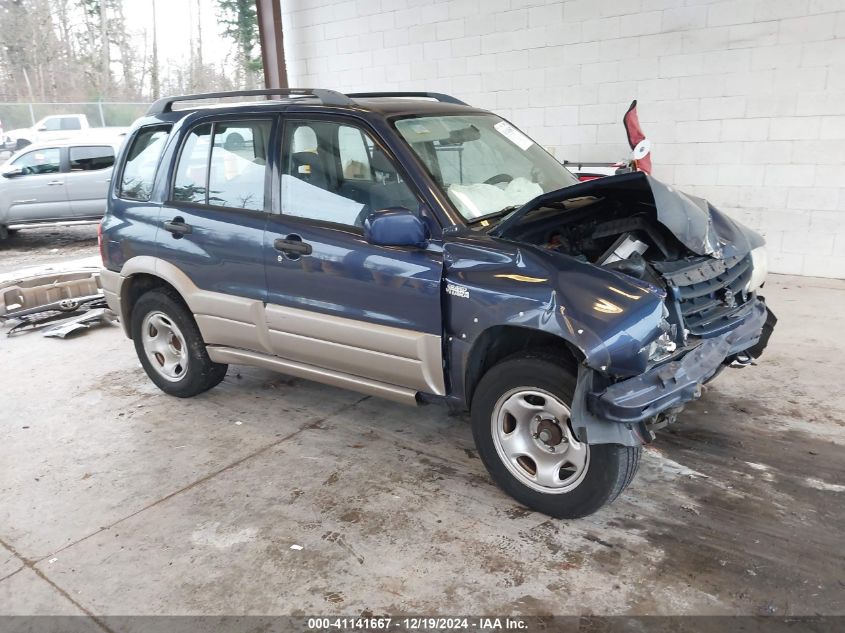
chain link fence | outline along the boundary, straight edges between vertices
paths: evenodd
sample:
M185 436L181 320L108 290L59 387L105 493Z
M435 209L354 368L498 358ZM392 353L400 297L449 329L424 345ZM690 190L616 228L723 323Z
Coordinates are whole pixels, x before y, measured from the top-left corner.
M150 103L128 102L99 102L31 103L0 103L0 127L7 130L34 126L36 122L46 116L66 114L85 114L91 127L121 126L128 126L136 119L144 115Z

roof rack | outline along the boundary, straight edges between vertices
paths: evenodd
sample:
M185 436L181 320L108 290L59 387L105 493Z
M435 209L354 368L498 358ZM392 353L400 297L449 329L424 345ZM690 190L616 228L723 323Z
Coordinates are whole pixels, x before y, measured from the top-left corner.
M462 105L469 105L464 102L450 95L433 92L363 92L359 93L348 93L346 96L350 98L371 98L394 97L418 97L435 99L440 102Z
M175 102L192 101L233 97L260 96L312 96L317 98L325 105L343 106L354 105L348 96L335 91L326 89L298 89L260 89L183 95L161 98L154 102L147 111L147 115L155 115L172 111L172 107Z

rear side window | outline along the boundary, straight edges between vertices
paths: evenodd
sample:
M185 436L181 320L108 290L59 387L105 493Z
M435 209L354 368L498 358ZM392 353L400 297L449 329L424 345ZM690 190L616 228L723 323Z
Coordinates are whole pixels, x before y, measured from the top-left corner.
M89 147L72 147L69 149L70 171L89 171L105 169L113 166L115 157L114 150L111 146L93 146Z
M181 151L174 181L172 200L190 202L214 206L255 210L265 210L265 192L267 151L272 124L268 119L255 121L219 122L197 126L187 136Z
M151 195L158 164L171 126L152 126L140 130L136 135L127 153L121 178L118 196L125 199L144 201L148 201Z
M208 156L211 132L211 124L206 124L194 128L187 137L182 147L176 173L172 196L173 201L189 202L205 204L206 202Z
M62 130L81 130L81 123L79 119L75 117L65 117L60 120L60 126Z

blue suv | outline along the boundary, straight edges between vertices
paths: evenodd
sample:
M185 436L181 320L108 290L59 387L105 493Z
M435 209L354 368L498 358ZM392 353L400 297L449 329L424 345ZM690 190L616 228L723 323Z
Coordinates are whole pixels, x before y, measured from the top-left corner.
M229 363L254 365L409 404L441 401L457 412L468 410L478 451L493 479L521 504L556 517L581 517L615 499L634 477L642 449L723 367L749 365L764 347L776 321L757 292L767 275L763 238L708 205L639 171L580 183L560 163L507 121L446 95L430 93L342 93L317 89L252 91L160 99L133 128L119 156L101 231L102 283L108 303L119 316L150 379L167 394L194 397L222 381ZM197 105L208 98L274 96L259 101Z

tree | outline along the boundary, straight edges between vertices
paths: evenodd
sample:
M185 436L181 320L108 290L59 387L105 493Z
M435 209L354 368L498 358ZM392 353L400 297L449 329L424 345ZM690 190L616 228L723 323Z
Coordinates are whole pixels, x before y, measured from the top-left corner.
M259 37L257 8L255 0L217 0L218 12L218 22L224 27L221 34L234 42L236 51L236 83L246 88L254 88L257 84L257 80L263 69L259 46Z

